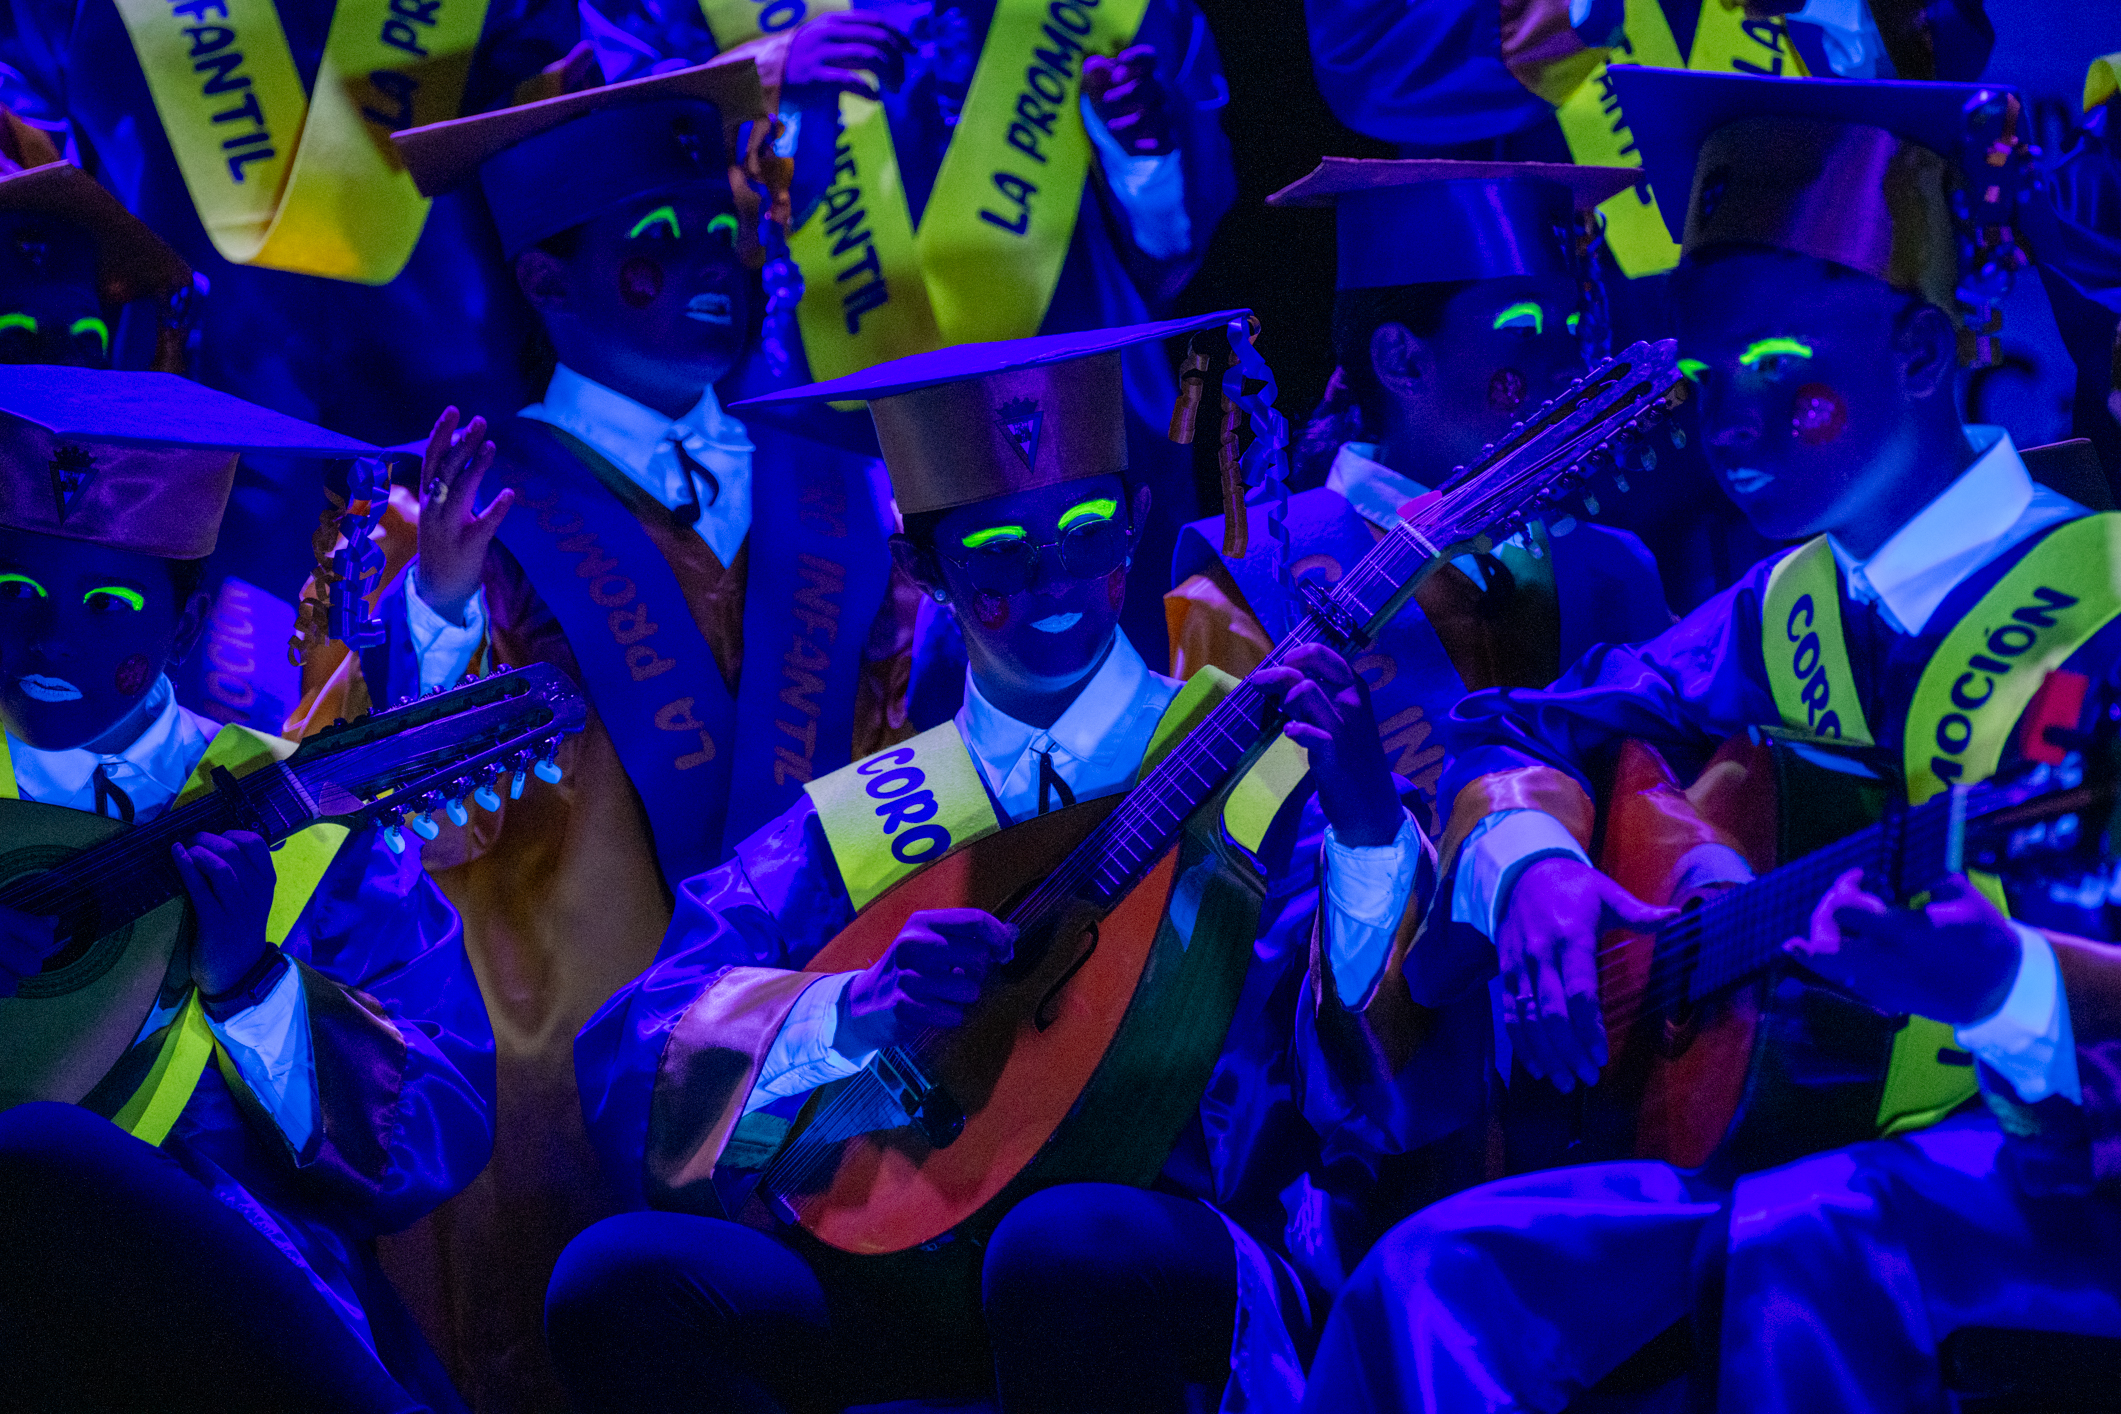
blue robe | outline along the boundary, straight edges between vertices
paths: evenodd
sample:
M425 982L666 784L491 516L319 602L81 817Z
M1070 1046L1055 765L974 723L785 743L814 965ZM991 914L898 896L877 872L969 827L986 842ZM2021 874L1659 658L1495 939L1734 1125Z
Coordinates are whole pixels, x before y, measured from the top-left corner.
M455 1391L377 1263L373 1238L406 1228L473 1181L489 1160L495 1099L494 1048L486 1009L466 955L458 916L423 870L416 840L404 855L393 854L372 827L347 838L282 948L304 973L305 1002L317 1080L319 1138L313 1158L297 1166L280 1131L249 1097L233 1094L216 1066L208 1065L162 1150L302 1269L323 1300L407 1390L439 1410L462 1409ZM159 1031L116 1067L152 1053Z

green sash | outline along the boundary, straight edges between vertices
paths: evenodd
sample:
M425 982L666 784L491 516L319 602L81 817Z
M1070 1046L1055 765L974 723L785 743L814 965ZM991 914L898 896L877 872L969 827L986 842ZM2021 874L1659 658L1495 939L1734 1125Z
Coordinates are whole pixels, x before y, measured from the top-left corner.
M1948 633L1925 667L1910 705L1902 752L1910 804L1920 804L1955 783L1980 781L1993 774L2020 718L2045 678L2121 612L2121 514L2088 515L2047 533ZM1838 577L1831 548L1821 536L1785 558L1773 571L1764 601L1763 648L1769 680L1783 723L1795 730L1867 744L1873 741L1858 701L1842 635ZM1915 1016L1897 1036L1877 1123L1884 1134L1900 1133L1934 1124L1975 1093L1973 1072L1938 1061L1939 1051L1955 1046L1951 1025ZM2007 906L1994 876L1974 875L1974 882L2000 906Z

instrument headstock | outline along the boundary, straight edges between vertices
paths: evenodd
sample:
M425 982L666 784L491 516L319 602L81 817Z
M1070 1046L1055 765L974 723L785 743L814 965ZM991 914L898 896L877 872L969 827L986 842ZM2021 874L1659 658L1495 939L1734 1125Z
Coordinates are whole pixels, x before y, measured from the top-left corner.
M540 663L518 669L498 668L494 673L350 722L339 723L308 739L285 763L313 799L320 818L351 825L381 819L393 847L402 847L399 820L427 839L440 832L433 818L438 810L460 825L468 819L468 801L497 810L502 786L518 797L529 774L554 782L560 778L555 758L561 738L585 727L588 707L578 687L553 665Z

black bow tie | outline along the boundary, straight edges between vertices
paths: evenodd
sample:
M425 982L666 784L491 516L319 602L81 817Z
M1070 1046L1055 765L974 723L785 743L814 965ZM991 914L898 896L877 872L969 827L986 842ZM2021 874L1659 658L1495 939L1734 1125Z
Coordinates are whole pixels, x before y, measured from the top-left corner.
M671 444L681 467L687 474L686 488L687 502L672 509L672 516L678 524L689 526L696 524L702 513L702 507L693 484L694 477L708 488L708 506L715 504L719 496L719 483L711 472L690 455L679 438L673 435Z

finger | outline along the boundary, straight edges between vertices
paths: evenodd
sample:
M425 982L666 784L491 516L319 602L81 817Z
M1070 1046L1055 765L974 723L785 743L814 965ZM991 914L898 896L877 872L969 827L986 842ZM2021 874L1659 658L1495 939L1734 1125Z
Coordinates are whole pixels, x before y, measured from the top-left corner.
M902 1023L902 1035L907 1031L934 1030L950 1031L962 1025L966 1015L966 1008L942 1004L909 1003L895 1012L895 1019Z
M446 479L454 486L461 473L478 455L485 442L487 423L483 415L474 418L456 437L448 458L448 470Z
M1594 877L1594 885L1604 906L1625 923L1638 928L1659 925L1677 916L1679 909L1647 903L1603 874L1598 872Z
M460 501L467 515L475 501L477 490L484 476L493 463L496 447L490 440L477 443L465 465L448 479L454 497Z
M480 533L489 536L498 531L499 525L515 502L515 492L513 488L504 488L485 509L474 517L473 524Z
M1529 1075L1543 1079L1555 1074L1557 1068L1544 1032L1537 1022L1537 993L1528 986L1527 990L1512 996L1510 1014L1506 1019L1506 1028L1510 1034L1514 1053Z
M454 405L445 409L434 424L423 460L423 487L427 479L436 473L443 459L452 445L460 414Z
M981 992L980 979L954 974L939 975L926 975L908 979L905 995L914 1002L926 1005L950 1004L967 1008L979 998Z
M1121 51L1116 57L1116 62L1131 65L1144 65L1153 68L1157 55L1157 50L1153 44L1136 44Z
M241 894L241 880L234 862L238 857L233 847L223 840L216 846L207 846L200 843L214 837L201 835L191 851L191 860L200 877L211 891L217 904L226 907Z
M845 90L873 97L880 90L880 83L869 73L841 67L821 67L818 71L818 81Z
M272 877L275 871L270 844L258 833L247 831L231 832L228 838L235 845L241 868L255 876Z
M1584 1053L1601 1069L1609 1060L1597 970L1598 957L1595 941L1587 938L1564 938L1560 957L1562 985L1568 1002L1571 1028ZM1596 1072L1584 1077L1588 1085L1596 1082Z
M1576 1079L1595 1080L1596 1072L1588 1053L1581 1045L1574 1030L1569 999L1563 982L1559 957L1543 958L1537 973L1538 1024L1555 1064L1551 1078L1566 1094ZM1566 940L1555 940L1564 947Z
M1284 725L1283 734L1315 758L1327 757L1331 754L1333 739L1330 733L1306 722L1292 721ZM1319 764L1315 759L1313 765Z
M203 911L218 904L211 889L201 874L191 852L181 844L173 843L171 847L172 857L187 894L196 910Z
M1339 725L1339 715L1335 710L1318 682L1306 678L1287 693L1282 702L1282 710L1289 716L1331 732Z

